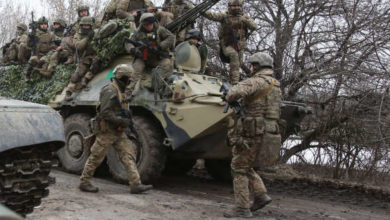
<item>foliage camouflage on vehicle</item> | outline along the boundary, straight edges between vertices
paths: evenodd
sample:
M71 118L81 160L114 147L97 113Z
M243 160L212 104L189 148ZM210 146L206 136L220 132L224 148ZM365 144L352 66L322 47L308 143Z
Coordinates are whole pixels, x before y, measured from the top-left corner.
M51 98L62 91L68 83L71 75L75 69L74 65L67 66L63 65L60 65L56 67L55 73L51 79L47 79L39 74L33 74L30 82L25 82L24 77L26 73L26 66L12 66L4 67L0 69L0 96L1 96L27 101L43 104L47 104L50 98Z

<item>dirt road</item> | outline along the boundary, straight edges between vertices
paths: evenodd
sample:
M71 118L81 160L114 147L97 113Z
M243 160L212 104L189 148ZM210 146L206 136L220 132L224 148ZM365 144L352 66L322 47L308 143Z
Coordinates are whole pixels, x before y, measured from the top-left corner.
M57 179L56 183L50 187L50 194L34 212L27 216L27 220L56 220L63 219L82 220L86 219L113 220L129 219L134 220L153 220L164 219L190 220L223 219L223 212L234 206L231 184L219 183L213 180L187 176L183 177L164 177L155 185L155 189L146 194L138 195L131 195L127 186L115 183L111 180L94 178L94 183L100 188L100 192L95 194L80 192L77 187L79 182L78 176L54 170L53 174ZM274 201L264 209L255 213L254 219L272 220L281 219L311 219L315 220L326 219L351 219L390 220L390 210L386 203L384 207L367 207L367 205L345 203L339 198L334 198L330 195L327 199L312 196L303 189L301 194L288 192L275 188L270 187L270 194Z

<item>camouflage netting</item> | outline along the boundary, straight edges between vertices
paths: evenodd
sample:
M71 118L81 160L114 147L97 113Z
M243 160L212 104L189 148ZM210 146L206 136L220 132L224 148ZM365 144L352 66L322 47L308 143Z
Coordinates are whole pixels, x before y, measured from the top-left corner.
M92 46L96 52L97 55L103 66L107 66L113 58L114 58L120 55L125 54L124 40L126 37L130 37L131 31L129 23L124 20L119 19L115 19L112 21L115 21L118 25L117 32L115 32L115 34L102 39L93 39L92 44Z
M21 100L44 104L47 104L50 99L55 95L61 92L67 85L71 76L75 69L75 65L58 65L52 78L48 79L43 77L37 73L33 74L30 82L25 82L24 77L26 73L26 66L11 66L0 68L0 96Z

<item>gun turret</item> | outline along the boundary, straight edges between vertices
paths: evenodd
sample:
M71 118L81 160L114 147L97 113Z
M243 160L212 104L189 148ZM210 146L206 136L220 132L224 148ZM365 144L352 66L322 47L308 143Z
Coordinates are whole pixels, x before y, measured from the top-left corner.
M166 28L173 33L176 34L187 27L189 25L193 24L198 17L200 17L201 14L205 12L218 2L221 0L206 0L201 3L197 5L193 8L187 11L179 17L170 23L166 25Z

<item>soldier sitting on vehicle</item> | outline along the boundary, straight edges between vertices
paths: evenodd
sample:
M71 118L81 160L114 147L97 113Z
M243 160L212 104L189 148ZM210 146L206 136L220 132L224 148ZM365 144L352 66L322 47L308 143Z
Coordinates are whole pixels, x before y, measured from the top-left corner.
M87 86L88 82L93 78L100 68L99 60L96 57L96 53L91 44L94 35L93 24L94 26L93 18L88 16L82 18L80 22L80 27L77 33L74 38L74 45L76 50L77 62L77 67L74 74L72 75L71 80L67 87L66 96L65 100L70 101L74 98L75 92Z
M201 61L201 66L200 73L204 73L206 68L208 55L208 49L206 45L201 43L200 43L203 39L202 35L200 31L196 29L192 29L187 32L185 39L187 41L191 44L197 47L200 55Z
M168 30L157 23L154 14L150 13L144 13L141 17L140 21L141 25L131 37L132 43L126 44L127 50L136 58L133 65L135 72L134 71L133 81L129 87L129 94L131 94L138 80L145 80L146 78L145 68L153 69L154 78L155 77L162 79L166 78L172 70L172 63L170 55L170 49L174 46L175 36ZM151 87L151 85L146 85L146 87Z
M48 52L55 49L56 47L54 34L48 31L48 21L44 16L37 21L38 26L38 30L36 32L36 36L31 33L29 35L28 45L32 50L32 55L28 62L28 66L26 76L26 80L30 79L33 70L38 70L42 75L46 77L51 77L44 71L40 71L46 69L45 65L48 65L49 61L49 56L47 56Z
M248 30L253 30L257 29L257 25L252 18L248 16L243 14L242 8L243 0L230 0L228 4L228 11L225 13L217 13L208 11L203 14L203 16L211 20L220 22L221 24L219 31L220 47L220 54L222 61L230 63L230 76L229 74L231 84L238 84L240 77L240 68L242 61L243 52L246 47L246 43L248 36Z
M2 62L6 65L13 63L23 64L27 62L27 61L30 56L30 51L24 48L22 48L27 46L28 37L26 33L27 31L27 27L24 23L19 23L17 26L17 37L10 42L6 44L2 47L2 52L3 58Z
M97 127L94 127L94 132L96 136L96 140L91 149L91 154L86 163L80 179L80 190L88 192L98 192L99 189L91 184L90 182L96 169L104 159L110 147L114 147L118 154L121 161L127 172L130 189L130 193L137 194L152 189L152 185L143 185L141 182L140 176L137 169L135 148L123 130L130 126L132 122L128 104L124 103L124 93L126 86L132 81L133 68L129 65L121 64L116 67L113 72L115 76L110 84L104 86L101 90L99 100L101 104L97 107L98 111L98 114L96 118Z
M110 20L116 18L122 19L126 19L133 18L137 25L139 24L139 19L141 15L140 10L144 10L148 12L152 12L154 11L154 7L153 3L149 0L111 0L105 9L105 12L103 18L102 24L106 23Z

